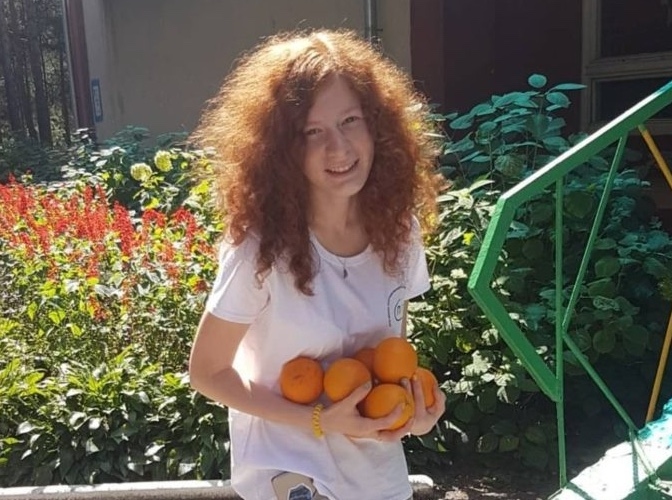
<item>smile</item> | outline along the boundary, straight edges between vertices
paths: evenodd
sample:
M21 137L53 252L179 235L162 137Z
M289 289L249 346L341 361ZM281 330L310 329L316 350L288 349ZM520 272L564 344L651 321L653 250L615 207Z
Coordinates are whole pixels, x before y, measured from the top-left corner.
M338 175L350 172L358 164L359 160L357 160L353 162L353 163L339 167L335 167L327 169L327 172L331 174L336 174Z

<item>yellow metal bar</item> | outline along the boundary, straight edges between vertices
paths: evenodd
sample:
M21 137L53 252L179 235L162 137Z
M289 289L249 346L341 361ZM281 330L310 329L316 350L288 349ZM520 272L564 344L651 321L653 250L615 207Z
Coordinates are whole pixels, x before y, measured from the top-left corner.
M672 341L672 313L668 322L666 334L663 345L656 375L654 382L652 393L647 413L646 420L647 423L652 420L660 390L661 383L664 373L667 359Z
M669 352L672 339L672 313L670 317L663 346L653 387L646 418L647 423L652 420L659 395L662 378L664 374L666 366L666 362ZM670 188L672 189L672 174L665 160L651 135L642 123L638 128L651 152L656 162L658 167L663 174Z
M640 132L651 152L659 168L665 177L667 181L670 188L672 189L672 174L665 160L652 137L644 125L639 125L638 128Z

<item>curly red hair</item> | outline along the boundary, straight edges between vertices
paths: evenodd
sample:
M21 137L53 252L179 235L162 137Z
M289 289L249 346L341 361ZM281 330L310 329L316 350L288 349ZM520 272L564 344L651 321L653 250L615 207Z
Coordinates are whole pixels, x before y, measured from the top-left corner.
M287 258L298 290L309 295L316 266L311 253L308 223L308 184L302 171L304 124L317 92L329 77L337 75L345 79L358 97L374 142L374 160L368 180L360 193L361 214L372 248L382 256L385 270L390 274L398 271L400 256L409 240L411 215L417 215L423 229L429 229L435 220L436 198L439 182L436 172L436 128L424 99L414 88L408 76L369 43L350 31L319 31L276 34L242 57L217 94L209 103L193 136L197 144L214 149L212 179L218 208L224 215L233 244L240 244L251 230L260 237L260 245L257 260L257 279L261 280L278 258Z

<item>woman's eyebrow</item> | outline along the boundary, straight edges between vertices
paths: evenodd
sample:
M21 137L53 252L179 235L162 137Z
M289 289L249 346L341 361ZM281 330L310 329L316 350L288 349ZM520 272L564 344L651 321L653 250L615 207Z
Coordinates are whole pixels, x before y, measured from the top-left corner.
M337 113L338 116L348 115L354 112L358 112L361 113L362 109L361 105L357 104L355 104ZM314 120L309 119L306 121L306 125L311 125L318 124L322 121L321 120L313 119Z

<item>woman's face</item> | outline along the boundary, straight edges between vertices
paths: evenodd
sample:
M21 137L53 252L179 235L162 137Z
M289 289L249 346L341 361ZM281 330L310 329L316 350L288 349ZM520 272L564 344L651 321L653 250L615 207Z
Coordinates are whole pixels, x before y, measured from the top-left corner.
M335 76L330 78L316 95L314 103L309 111L303 131L305 141L304 172L309 184L312 197L322 197L330 199L354 197L363 187L371 169L374 153L374 143L366 122L359 100L344 79Z

